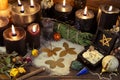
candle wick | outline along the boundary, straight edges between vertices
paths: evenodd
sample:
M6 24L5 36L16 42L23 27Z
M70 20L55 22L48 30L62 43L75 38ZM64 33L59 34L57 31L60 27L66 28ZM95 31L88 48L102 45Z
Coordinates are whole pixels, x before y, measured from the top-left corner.
M87 16L87 14L82 14L85 16Z
M18 6L22 6L22 4L20 0L18 0Z
M37 31L30 30L34 33Z
M18 34L12 34L12 36L16 36Z
M20 12L23 13L25 12L21 10Z
M34 8L34 5L30 5L31 8Z
M18 4L18 6L22 6L22 4Z
M66 7L66 5L61 5L64 7Z
M20 12L23 13L24 13L24 6L21 6L21 8Z

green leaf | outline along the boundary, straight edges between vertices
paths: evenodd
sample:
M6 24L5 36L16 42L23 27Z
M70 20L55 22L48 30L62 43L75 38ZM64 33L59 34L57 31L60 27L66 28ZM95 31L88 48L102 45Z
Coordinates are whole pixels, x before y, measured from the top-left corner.
M11 60L9 56L5 59L6 64L10 64Z
M4 72L3 68L0 68L0 73L4 73Z

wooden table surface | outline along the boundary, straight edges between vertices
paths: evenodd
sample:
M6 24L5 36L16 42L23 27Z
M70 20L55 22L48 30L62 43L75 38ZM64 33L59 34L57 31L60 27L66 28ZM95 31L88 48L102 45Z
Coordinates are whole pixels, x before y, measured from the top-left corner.
M80 76L76 76L76 75L78 71L72 70L71 71L68 75L64 76L50 76L48 71L47 70L44 72L39 73L28 78L24 79L25 80L100 80L98 76L99 75L94 75L90 73L92 71L94 73L100 73L101 71L101 67L97 67L99 68L92 70L88 70L90 71L86 74ZM27 67L27 68L29 71L30 72L37 70L38 68L31 66ZM120 80L120 75L118 74L117 76L113 75L111 80ZM104 77L109 78L110 73L104 73L100 76ZM118 73L120 73L120 66L118 69ZM100 79L103 80L107 80L105 79Z

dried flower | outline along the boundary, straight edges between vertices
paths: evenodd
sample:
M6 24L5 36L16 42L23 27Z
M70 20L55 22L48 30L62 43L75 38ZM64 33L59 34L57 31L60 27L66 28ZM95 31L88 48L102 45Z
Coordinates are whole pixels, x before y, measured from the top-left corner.
M39 51L37 49L33 49L32 51L32 55L36 57L37 56L38 56Z
M69 48L69 45L65 42L64 41L63 46L65 49L66 50L61 51L59 56L62 57L68 54L74 55L77 54L76 51L73 50L76 48Z
M55 68L58 66L59 67L64 68L65 66L62 62L65 60L62 58L58 59L57 61L51 60L47 60L45 63L50 65L50 68L54 69Z
M26 69L25 71L24 67L19 67L18 69L19 73L26 73Z
M15 77L17 77L19 74L19 72L17 68L12 68L10 71L10 76Z
M47 52L48 54L47 53L48 57L54 56L52 55L57 55L57 53L56 52L61 50L61 48L60 47L56 47L52 49L47 48L43 48L42 50L43 52Z
M32 61L31 57L29 56L28 56L24 58L24 61L28 63L31 63Z

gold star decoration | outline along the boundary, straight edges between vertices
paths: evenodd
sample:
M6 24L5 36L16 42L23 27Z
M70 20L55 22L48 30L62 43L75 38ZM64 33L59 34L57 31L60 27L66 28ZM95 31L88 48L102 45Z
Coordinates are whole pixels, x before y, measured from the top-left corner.
M109 42L113 39L111 38L106 38L105 34L103 34L103 38L99 41L101 42L103 46L108 46L109 48Z

